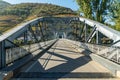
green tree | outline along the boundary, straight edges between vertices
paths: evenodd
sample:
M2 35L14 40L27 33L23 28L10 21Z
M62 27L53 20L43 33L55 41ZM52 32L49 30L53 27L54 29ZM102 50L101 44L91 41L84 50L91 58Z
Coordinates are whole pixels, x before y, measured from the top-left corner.
M92 15L92 10L91 3L90 5L91 0L76 0L80 8L79 9L80 12L83 12L85 17L88 18L92 19L93 18Z
M88 18L93 19L102 23L104 23L106 19L105 17L110 17L114 16L115 14L114 13L116 9L116 6L118 5L115 5L117 1L118 3L118 0L76 0L76 1L80 7L80 11L82 11L83 12L85 17ZM108 15L109 13L109 16Z
M117 17L116 15L115 22L116 23L115 28L116 30L120 31L120 3L119 3L117 12L116 13Z

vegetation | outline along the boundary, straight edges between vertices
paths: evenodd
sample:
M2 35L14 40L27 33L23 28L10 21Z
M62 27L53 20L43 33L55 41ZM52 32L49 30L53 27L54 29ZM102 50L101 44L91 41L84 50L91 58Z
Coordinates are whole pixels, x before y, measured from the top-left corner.
M72 16L76 16L76 13L73 11L71 9L59 6L50 4L46 4L34 3L23 3L14 5L10 5L10 4L3 1L0 1L0 9L2 9L2 11L0 13L0 30L1 28L3 32L5 27L5 31L7 27L8 28L9 28L13 27L18 24L24 21L30 20L36 18L36 17L47 16L61 16L66 15L64 16L68 15ZM4 4L1 4L2 3Z
M107 19L108 21L109 19L109 22L107 23L109 26L110 23L110 19L113 23L113 19L119 16L116 16L117 13L120 14L118 11L120 8L118 8L118 6L119 0L76 0L76 1L78 4L80 8L80 12L83 12L84 13L84 17L92 19L102 23L105 23ZM119 19L117 19L117 22L119 22ZM115 29L119 30L118 27Z
M116 22L115 29L120 31L120 2L119 4L117 13L117 17L115 19L115 24Z
M80 8L79 7L79 11L84 13L84 17L92 19L92 8L90 6L90 0L76 0Z
M3 10L7 7L12 5L8 3L0 0L0 11L1 11Z

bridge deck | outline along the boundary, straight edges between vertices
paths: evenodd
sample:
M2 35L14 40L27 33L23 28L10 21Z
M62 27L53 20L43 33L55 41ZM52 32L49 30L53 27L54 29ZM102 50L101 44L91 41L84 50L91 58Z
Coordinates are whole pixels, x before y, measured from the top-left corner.
M86 52L88 52L83 49L81 49L82 53L79 52L74 48L72 44L68 42L64 39L60 39L55 45L53 45L51 49L50 49L43 55L37 59L32 60L31 62L27 64L24 68L21 69L21 73L17 75L17 76L12 79L16 79L23 80L25 79L28 80L28 78L32 80L34 78L44 78L43 80L47 79L50 80L50 79L52 80L56 79L54 80L63 79L61 80L67 79L69 80L75 78L81 80L78 78L92 78L91 80L98 78L100 80L101 80L101 78L105 80L105 79L107 80L107 78L112 78L113 76L111 75L109 70L102 66L98 63L92 60L89 56L85 56L83 53Z

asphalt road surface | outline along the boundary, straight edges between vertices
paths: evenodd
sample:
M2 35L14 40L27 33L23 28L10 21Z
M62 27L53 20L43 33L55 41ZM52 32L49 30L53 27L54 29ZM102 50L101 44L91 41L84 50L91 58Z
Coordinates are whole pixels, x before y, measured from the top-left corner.
M114 79L109 70L102 66L98 63L92 60L89 56L85 56L84 53L84 52L88 52L85 50L80 48L81 52L77 51L73 45L74 44L72 44L64 39L59 39L49 50L40 57L36 59L33 59L32 61L22 68L20 74L19 74L12 79L15 80L84 80L103 80L117 80L119 79Z

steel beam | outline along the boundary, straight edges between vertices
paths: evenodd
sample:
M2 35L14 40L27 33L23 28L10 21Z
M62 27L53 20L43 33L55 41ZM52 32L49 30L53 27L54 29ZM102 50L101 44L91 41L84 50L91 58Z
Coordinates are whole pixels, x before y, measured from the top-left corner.
M32 26L30 25L29 29L33 36L37 43L38 42L39 42L35 34L34 33L33 29L32 31Z
M119 40L120 40L120 32L113 29L105 25L100 23L86 18L81 17L78 19L82 22L84 22L85 20L86 24L87 24L91 26L92 28L95 24L97 28L100 33L101 33L110 39L111 39L115 42ZM120 46L120 42L117 43L112 46Z
M78 20L78 18L79 18L79 21L84 22L84 20L86 24L91 26L92 28L95 24L96 26L97 27L99 32L111 39L115 42L119 40L120 40L120 35L119 37L120 33L120 32L117 31L110 28L109 27L102 24L98 22L88 19L81 17L76 17L77 18L73 17L69 18L71 17L64 17L63 20L66 19L74 20ZM37 21L43 21L43 18L43 17L40 17L35 19L22 24L21 25L14 28L6 33L5 33L2 35L0 35L0 41L2 41L6 39L8 39L12 41L18 37L20 35L26 31L29 26L29 25L33 25L37 23L39 22ZM116 42L118 43L114 44L114 46L120 46L120 42ZM54 19L50 17L51 18L44 18L45 19ZM8 45L10 44L5 44ZM57 19L56 17L55 19Z
M96 44L99 44L99 32L100 31L96 30Z
M3 42L0 42L0 68L4 68L6 65L6 58L5 45L5 41L1 41Z
M27 31L25 32L24 33L24 43L27 44L28 39L27 35Z
M43 40L44 40L44 35L42 29L42 27L39 22L39 26L40 30Z
M85 22L84 31L84 37L86 43L87 40L87 24Z
M86 42L90 42L91 40L94 36L96 32L96 28L95 25L92 31L88 37L86 41Z
M39 42L41 38L41 37L39 25L39 21L37 25L36 23L36 32Z
M81 28L80 36L82 38L82 33L84 32L84 26L83 23L81 22L81 25L82 27ZM85 22L84 23L85 24ZM82 25L83 25L83 26Z

